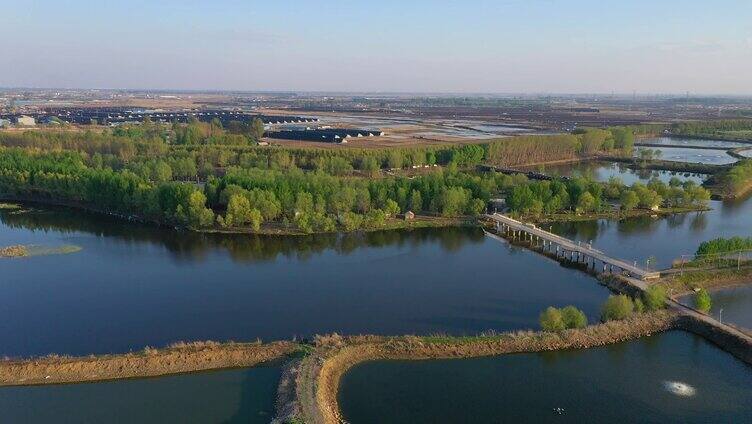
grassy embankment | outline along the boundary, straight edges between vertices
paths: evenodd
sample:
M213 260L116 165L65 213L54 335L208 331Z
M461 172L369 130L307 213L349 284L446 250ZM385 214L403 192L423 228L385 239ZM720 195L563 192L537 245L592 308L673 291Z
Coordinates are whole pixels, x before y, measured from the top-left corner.
M622 342L675 328L676 316L667 310L653 313L636 315L623 321L613 321L576 330L566 330L560 333L522 331L502 334L471 337L430 336L426 337L409 336L393 337L364 336L343 338L336 335L318 338L316 349L301 362L298 373L296 392L298 418L307 423L340 423L342 419L337 402L337 394L341 377L356 364L374 360L412 360L469 358L527 352L536 352L567 349L582 349Z
M25 359L0 359L0 385L32 385L86 382L143 377L149 377L226 368L248 367L294 354L300 349L300 344L281 341L264 344L258 343L225 343L209 342L177 343L163 349L147 348L141 351L114 355L94 355L82 357L72 357L53 355L39 358Z

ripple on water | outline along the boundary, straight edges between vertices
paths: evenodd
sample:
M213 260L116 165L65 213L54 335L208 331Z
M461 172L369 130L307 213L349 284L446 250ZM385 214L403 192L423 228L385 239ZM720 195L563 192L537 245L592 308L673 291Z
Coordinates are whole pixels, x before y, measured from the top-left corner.
M694 396L696 392L695 388L686 383L675 381L664 381L664 388L671 393L678 396L685 397L689 397Z

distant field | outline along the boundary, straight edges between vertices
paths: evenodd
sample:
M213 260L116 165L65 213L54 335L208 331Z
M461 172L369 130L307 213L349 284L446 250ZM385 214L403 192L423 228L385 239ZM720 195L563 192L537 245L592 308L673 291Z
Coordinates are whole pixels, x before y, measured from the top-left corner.
M722 135L735 138L744 139L752 139L752 130L740 130L736 131L725 131L721 132Z

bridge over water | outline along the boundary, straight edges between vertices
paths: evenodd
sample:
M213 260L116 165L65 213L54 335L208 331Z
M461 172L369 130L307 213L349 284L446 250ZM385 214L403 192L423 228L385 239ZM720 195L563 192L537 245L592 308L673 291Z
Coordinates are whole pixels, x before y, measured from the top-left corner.
M584 264L595 269L597 263L601 263L603 272L619 272L643 280L656 279L660 277L660 272L646 270L636 265L617 258L612 257L601 251L593 248L588 244L583 244L557 235L539 228L532 224L524 223L495 212L495 214L485 216L489 219L495 221L496 229L498 234L510 239L528 241L534 246L540 247L545 252L553 254L557 257Z

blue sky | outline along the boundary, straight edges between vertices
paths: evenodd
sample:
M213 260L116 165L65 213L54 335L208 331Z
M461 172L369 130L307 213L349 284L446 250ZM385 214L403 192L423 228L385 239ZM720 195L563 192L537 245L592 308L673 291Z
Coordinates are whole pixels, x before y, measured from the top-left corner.
M189 89L426 92L559 93L647 93L752 94L752 3L748 1L644 0L618 1L553 0L385 1L153 1L36 1L4 5L0 19L0 39L5 40L0 57L0 86Z

